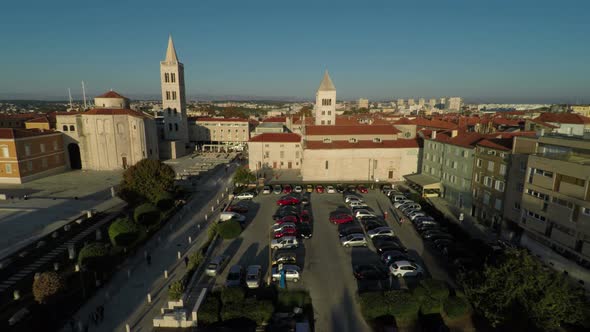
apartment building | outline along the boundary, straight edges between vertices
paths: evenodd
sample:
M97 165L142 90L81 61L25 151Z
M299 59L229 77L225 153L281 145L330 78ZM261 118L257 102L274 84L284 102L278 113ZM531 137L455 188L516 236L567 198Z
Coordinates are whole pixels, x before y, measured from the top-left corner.
M529 156L528 161L521 206L522 214L519 224L524 230L524 236L559 252L566 257L588 266L590 262L590 140L571 136L548 135L539 138L536 153Z
M251 138L248 143L249 167L251 171L263 171L266 169L301 169L302 165L303 152L302 145L302 139L300 135L293 133L264 133Z
M199 144L207 143L214 144L228 144L235 145L247 142L250 138L250 123L248 119L234 118L189 118L189 137L190 141Z
M64 171L66 167L66 161L64 153L63 133L47 130L35 130L4 128L0 128L0 183L11 184L19 184L36 179Z

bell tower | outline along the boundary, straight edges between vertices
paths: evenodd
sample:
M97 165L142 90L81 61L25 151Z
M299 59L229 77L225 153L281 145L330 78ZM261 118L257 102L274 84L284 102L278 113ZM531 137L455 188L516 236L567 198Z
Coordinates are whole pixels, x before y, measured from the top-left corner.
M178 59L172 38L170 35L168 43L165 60L160 62L162 98L162 104L164 120L164 136L166 140L177 140L185 142L189 142L188 131L188 124L186 110L186 102L184 78L184 66Z
M326 70L322 81L319 88L316 93L315 116L315 125L335 125L336 111L336 89L329 75L327 70Z

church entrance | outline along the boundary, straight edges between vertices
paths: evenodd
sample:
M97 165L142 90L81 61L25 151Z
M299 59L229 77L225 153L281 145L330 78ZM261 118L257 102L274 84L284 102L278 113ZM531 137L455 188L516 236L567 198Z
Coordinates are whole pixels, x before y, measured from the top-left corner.
M80 149L78 144L74 143L70 143L68 146L68 150L70 165L71 169L81 169L82 167Z

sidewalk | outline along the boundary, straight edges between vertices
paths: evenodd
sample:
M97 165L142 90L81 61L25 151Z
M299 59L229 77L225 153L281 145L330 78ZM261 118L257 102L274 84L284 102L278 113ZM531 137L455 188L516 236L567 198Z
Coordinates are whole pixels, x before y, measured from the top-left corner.
M170 283L181 278L186 270L183 258L197 249L207 240L206 227L210 221L214 220L210 206L215 206L215 214L219 211L218 207L223 204L223 199L228 198L225 189L230 182L235 166L230 171L226 173L221 170L209 178L206 183L200 184L198 193L188 202L182 210L178 213L141 248L137 248L137 253L127 259L120 269L104 287L96 292L74 316L74 320L88 323L90 331L125 331L128 323L132 331L153 331L152 318L160 312L160 308L165 307L168 299L167 288ZM99 305L104 305L104 321L96 327L90 317ZM144 251L148 252L151 256L151 266L146 265ZM62 332L71 331L68 325L63 327ZM168 279L164 279L164 270L168 271ZM149 292L151 296L151 304L146 300ZM188 242L188 236L192 236L192 244ZM206 222L204 214L209 215ZM178 260L178 252L182 254Z

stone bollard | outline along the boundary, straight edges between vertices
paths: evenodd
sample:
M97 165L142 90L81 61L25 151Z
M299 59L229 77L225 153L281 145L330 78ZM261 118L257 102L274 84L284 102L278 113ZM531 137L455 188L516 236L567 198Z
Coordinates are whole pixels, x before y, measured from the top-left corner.
M53 263L54 271L58 271L59 269L59 263L57 262L55 262Z
M131 330L129 324L124 325L126 326L126 332L131 332Z
M188 238L188 243L191 244L192 242L192 238L190 235Z
M71 261L72 260L76 259L76 254L75 247L74 245L70 245L69 247L68 245L68 257Z
M177 255L178 259L180 260L182 255L181 254L180 250L179 252L178 250Z
M102 239L102 233L100 229L97 229L96 232L96 239L97 241L101 241Z
M58 232L56 231L57 232L53 232L52 235L51 235L53 239L56 239L58 236Z
M220 200L219 199L216 200L217 204L218 206L220 202Z
M40 276L41 273L40 272L36 272L34 276L34 280L37 280Z
M19 300L20 298L20 291L18 290L14 290L13 295L14 300Z
M224 198L224 193L222 193L221 196L221 198Z
M149 292L147 295L147 299L148 303L151 303L152 301L151 295Z
M211 206L211 212L214 212L214 206Z
M111 187L111 197L114 197L112 198L116 197L116 192L114 187Z
M201 228L201 224L197 224L197 228L199 232Z
M77 264L75 266L75 272L80 272L80 266L81 265Z
M208 215L207 217L207 213L206 215L205 213L204 220L207 221Z
M168 271L166 270L164 270L164 278L167 279L168 279Z

